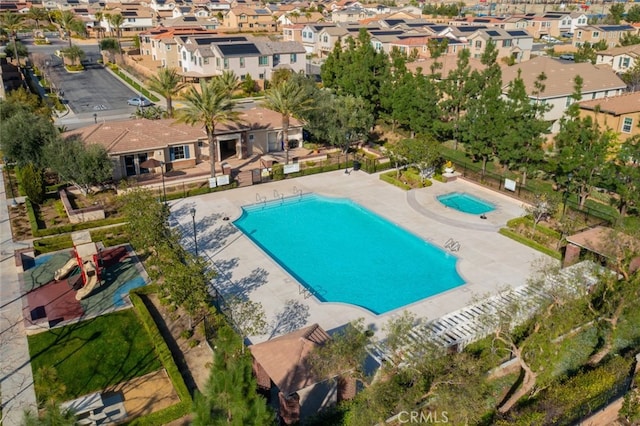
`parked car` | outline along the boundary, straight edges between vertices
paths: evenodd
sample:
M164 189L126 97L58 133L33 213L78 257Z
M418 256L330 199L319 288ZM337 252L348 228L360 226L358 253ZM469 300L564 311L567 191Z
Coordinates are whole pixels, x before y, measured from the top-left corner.
M128 99L127 103L132 106L145 107L153 105L153 103L147 99L143 97L133 97L135 98Z
M563 38L573 38L574 34L571 32L564 32L559 35Z
M541 35L541 40L548 43L554 43L552 44L559 43L561 42L555 38L548 35L543 35L542 37Z
M563 60L574 61L574 54L561 54L559 57L559 59Z

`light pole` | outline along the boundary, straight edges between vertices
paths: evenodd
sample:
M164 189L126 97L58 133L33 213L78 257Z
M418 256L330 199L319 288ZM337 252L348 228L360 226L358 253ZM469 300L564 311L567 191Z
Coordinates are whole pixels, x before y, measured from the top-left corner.
M163 201L166 207L167 201L165 184L165 168L166 166L164 161L160 161L161 165L162 187L163 185Z
M195 250L195 256L198 257L198 248L197 237L196 224L195 220L196 210L195 208L191 208L190 211L192 217L193 231Z

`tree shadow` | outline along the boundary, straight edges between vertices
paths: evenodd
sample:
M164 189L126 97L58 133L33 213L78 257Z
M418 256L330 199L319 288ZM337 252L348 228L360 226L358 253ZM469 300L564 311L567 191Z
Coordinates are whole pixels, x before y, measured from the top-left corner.
M289 333L299 329L306 325L310 315L309 310L309 306L293 299L289 299L285 303L284 309L278 313L272 322L272 330L269 337L271 339L277 336Z
M249 275L233 281L231 273L225 273L223 270L219 269L219 275L216 280L216 288L223 296L232 295L242 300L248 299L250 293L261 286L267 283L269 272L262 268L255 268ZM237 264L237 259L234 259L236 266Z

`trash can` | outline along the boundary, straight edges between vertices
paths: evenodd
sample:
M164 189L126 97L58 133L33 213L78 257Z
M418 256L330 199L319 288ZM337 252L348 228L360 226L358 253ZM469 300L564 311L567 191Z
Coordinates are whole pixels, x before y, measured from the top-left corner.
M361 165L360 161L356 160L354 160L352 166L353 170L355 171L360 170Z

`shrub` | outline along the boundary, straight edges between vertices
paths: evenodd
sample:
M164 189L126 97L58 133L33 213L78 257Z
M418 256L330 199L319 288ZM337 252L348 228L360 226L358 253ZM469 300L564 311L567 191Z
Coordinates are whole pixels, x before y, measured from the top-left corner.
M44 180L41 171L37 169L34 165L30 163L19 169L20 181L27 197L35 203L38 204L43 203L45 196Z
M523 236L507 228L501 228L499 232L501 234L516 241L521 243L541 252L559 260L562 259L561 253L555 250L549 248L537 242Z
M396 178L397 172L396 174L396 170L391 172L385 173L380 175L380 179L383 181L391 184L405 190L410 190L411 186L404 183Z
M190 340L188 344L189 348L193 348L199 345L200 343L200 341L196 339L192 339L194 340Z
M274 164L272 168L272 175L274 180L280 180L284 179L285 175L284 174L284 166L281 164Z
M180 337L186 340L191 338L193 335L193 330L189 329L185 329L187 330L183 330L180 334Z

